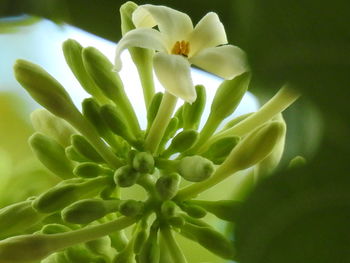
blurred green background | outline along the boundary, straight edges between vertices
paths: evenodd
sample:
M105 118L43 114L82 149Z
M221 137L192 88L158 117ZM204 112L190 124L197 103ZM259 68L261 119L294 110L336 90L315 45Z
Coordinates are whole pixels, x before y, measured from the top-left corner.
M309 164L303 169L279 173L260 184L247 200L241 219L238 223L236 235L241 262L264 262L268 263L293 262L345 262L350 262L350 190L349 172L350 150L350 109L349 105L350 71L350 5L348 1L342 0L325 1L305 0L284 1L280 0L220 0L212 1L190 0L176 1L137 1L137 4L149 3L166 5L189 14L195 23L210 10L218 13L226 29L230 43L240 46L247 52L253 73L253 83L250 90L263 102L278 90L283 83L289 82L303 93L303 98L285 113L289 128L285 162L298 154L305 155ZM26 14L49 19L59 24L67 23L115 42L120 38L119 7L123 2L112 0L0 0L0 18ZM11 159L18 161L27 159L30 153L26 145L26 139L31 132L24 111L10 94L2 94L0 105L0 147L11 150ZM16 23L6 22L7 31L16 28ZM269 220L279 214L283 215L273 224L268 224ZM309 202L302 210L300 199ZM0 32L5 32L5 24L1 23ZM7 119L17 120L11 124ZM33 20L26 21L30 24L37 21ZM0 56L7 51L2 49ZM260 225L267 224L265 229ZM4 167L6 162L2 161Z

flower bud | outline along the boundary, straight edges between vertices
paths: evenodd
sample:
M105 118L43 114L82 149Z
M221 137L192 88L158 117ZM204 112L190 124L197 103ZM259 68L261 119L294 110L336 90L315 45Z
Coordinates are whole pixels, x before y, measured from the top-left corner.
M122 35L124 35L131 30L135 29L135 26L132 20L132 13L137 9L138 5L133 2L129 1L125 3L120 7L121 25Z
M152 154L151 154L147 152L138 152L133 159L133 168L141 173L152 173L153 169L154 171L154 166L155 162L153 157Z
M177 193L180 182L180 176L176 173L169 173L171 174L166 174L161 176L157 181L156 184L156 188L158 193L162 200L168 200L174 197Z
M83 63L82 54L83 47L75 40L69 39L63 43L62 48L66 62L77 79L86 92L90 94L97 99L102 102L106 102L106 99L93 80L86 70Z
M72 230L68 227L64 225L60 224L49 224L44 226L43 226L41 230L39 231L43 234L54 234L68 232Z
M132 200L124 200L126 201L121 201L119 208L119 212L123 215L129 217L136 217L141 216L144 210L144 203L140 201Z
M48 136L52 137L64 147L70 146L70 136L76 133L75 129L67 122L64 120L55 116L45 109L37 109L31 113L30 117L32 123L35 130L44 134Z
M80 135L76 134L75 136L74 134L71 138L72 145L79 154L88 159L92 161L100 163L105 161L104 160L101 156L95 149L88 141L86 138Z
M233 260L235 257L235 251L233 243L226 239L225 236L210 227L204 227L198 226L190 223L186 223L180 228L181 232L179 233L190 239L197 242L204 247L213 253L225 259L229 259Z
M196 91L197 97L195 101L191 104L187 102L184 105L182 113L183 121L183 126L185 130L191 129L196 130L197 130L201 119L202 114L204 110L206 101L206 96L205 87L201 85L198 85L195 87Z
M58 211L62 209L84 197L94 196L98 194L108 183L109 178L105 177L99 177L91 179L86 179L81 182L63 182L57 185L40 195L37 199L33 201L33 207L38 211L42 213L53 213Z
M162 139L158 148L161 149L163 149L165 145L169 140L169 139L173 137L178 129L178 123L179 123L177 118L176 117L172 117L165 131Z
M73 160L71 161L82 162L89 162L89 161L86 157L82 156L79 152L78 154L77 150L71 145L66 148L65 149L65 153L68 159Z
M89 162L85 162L80 164L79 164L74 168L73 173L77 176L79 176L85 178L92 178L97 177L101 175L112 175L113 173L114 172L110 169L104 168L95 163Z
M207 150L201 155L204 157L210 160L215 164L221 164L226 158L235 146L239 143L240 139L239 137L235 136L229 136L231 137L226 137L218 140L209 146L208 150Z
M301 156L297 156L295 157L290 161L288 165L288 169L291 169L300 168L304 166L305 166L306 162L307 162L305 158Z
M153 96L153 97L149 107L148 106L147 113L147 131L149 130L157 114L163 97L163 93L159 92Z
M167 221L170 225L176 228L181 228L185 223L185 219L183 217L179 216L173 216L169 218L168 217Z
M16 233L20 233L35 224L39 222L44 216L39 213L34 209L32 207L32 200L27 200L29 201L24 201L7 206L0 209L0 228L1 230L0 239Z
M114 253L114 249L111 248L111 240L109 236L106 236L99 238L85 243L85 247L92 253L96 255L99 255L103 257L112 258Z
M162 214L165 218L169 218L175 215L176 205L173 201L167 200L166 201L162 203L161 208L161 212Z
M185 179L188 181L193 182L200 182L205 180L209 178L214 172L215 168L212 162L209 160L200 156L191 156L185 157L180 161L178 170L180 175Z
M192 201L187 201L187 203L192 204L199 206L203 208L208 212L213 214L219 218L228 221L235 222L239 213L242 203L243 202L231 200L210 201L198 200L190 200Z
M231 80L224 80L217 90L211 106L211 110L210 114L217 120L222 120L232 114L239 104L243 96L246 92L248 88L251 76L250 73L247 72L237 76Z
M129 187L135 184L140 176L140 173L133 169L131 166L127 165L122 167L121 167L116 170L114 176L114 181L118 187Z
M40 133L34 133L29 139L29 143L34 153L44 166L55 174L63 179L70 178L74 176L72 172L73 168L71 161L67 159L64 148L58 143L54 140Z
M185 202L180 205L181 209L185 212L190 216L196 218L201 218L205 216L206 216L206 210L202 208L199 206L188 203Z
M123 117L118 110L114 106L110 105L105 105L101 107L100 112L101 116L112 132L122 137L129 142L132 143L136 140L129 128Z
M83 199L85 200L80 200L74 203L62 210L61 214L64 221L69 223L78 224L87 224L92 222L103 217L109 213L114 212L119 210L120 200L111 200L89 199Z
M173 139L168 149L172 152L182 152L190 148L197 141L198 137L198 133L194 130L184 130L176 135Z
M51 112L57 116L64 117L70 114L72 110L77 111L70 97L62 85L42 68L39 66L27 61L23 60L17 60L14 66L14 70L15 76L17 80L38 103Z
M254 165L262 160L271 153L276 144L280 139L281 136L283 136L285 129L285 125L281 123L276 121L272 121L265 124L259 127L246 136L231 152L219 169L225 170L225 175L233 174L231 173L248 168Z

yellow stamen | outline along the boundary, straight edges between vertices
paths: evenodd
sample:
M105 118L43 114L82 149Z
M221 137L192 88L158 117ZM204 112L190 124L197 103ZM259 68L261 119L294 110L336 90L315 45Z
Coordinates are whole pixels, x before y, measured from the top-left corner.
M173 47L171 51L172 54L181 55L187 57L190 51L190 49L189 42L184 40L180 41L182 42L178 41L176 42Z

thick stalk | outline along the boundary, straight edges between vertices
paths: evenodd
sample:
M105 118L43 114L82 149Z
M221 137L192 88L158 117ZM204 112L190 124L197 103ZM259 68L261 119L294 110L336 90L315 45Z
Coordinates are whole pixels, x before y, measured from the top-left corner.
M161 232L163 239L173 260L173 262L180 263L187 263L187 261L184 255L178 245L169 227L167 226L165 226L161 228Z
M169 93L165 92L157 114L153 122L147 137L145 141L145 149L152 153L156 153L162 138L176 106L177 98Z

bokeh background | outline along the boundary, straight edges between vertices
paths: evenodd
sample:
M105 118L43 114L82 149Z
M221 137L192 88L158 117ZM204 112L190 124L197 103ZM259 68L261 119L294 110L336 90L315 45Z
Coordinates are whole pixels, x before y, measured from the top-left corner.
M308 164L302 169L287 172L282 171L262 183L248 198L233 236L237 240L240 262L279 262L350 262L350 190L349 162L350 158L350 109L349 105L350 71L350 4L344 0L323 1L318 0L218 0L214 1L188 0L171 1L136 1L137 4L149 3L166 5L189 14L195 23L209 11L217 12L225 26L230 43L240 46L247 52L253 75L253 81L250 90L262 104L285 83L290 83L303 93L303 97L292 107L286 111L285 116L288 125L287 146L282 165L298 154L307 158ZM33 158L26 141L32 131L29 121L28 114L35 106L24 92L13 82L11 65L4 63L19 54L25 54L25 57L45 66L49 72L56 72L54 76L63 81L70 81L52 60L65 37L70 34L67 24L106 40L117 43L121 36L118 10L123 1L112 0L0 0L0 180L0 206L36 193L55 183L57 179L44 170ZM204 254L198 254L196 262L220 262ZM29 182L24 172L31 173ZM10 193L16 191L16 196Z

